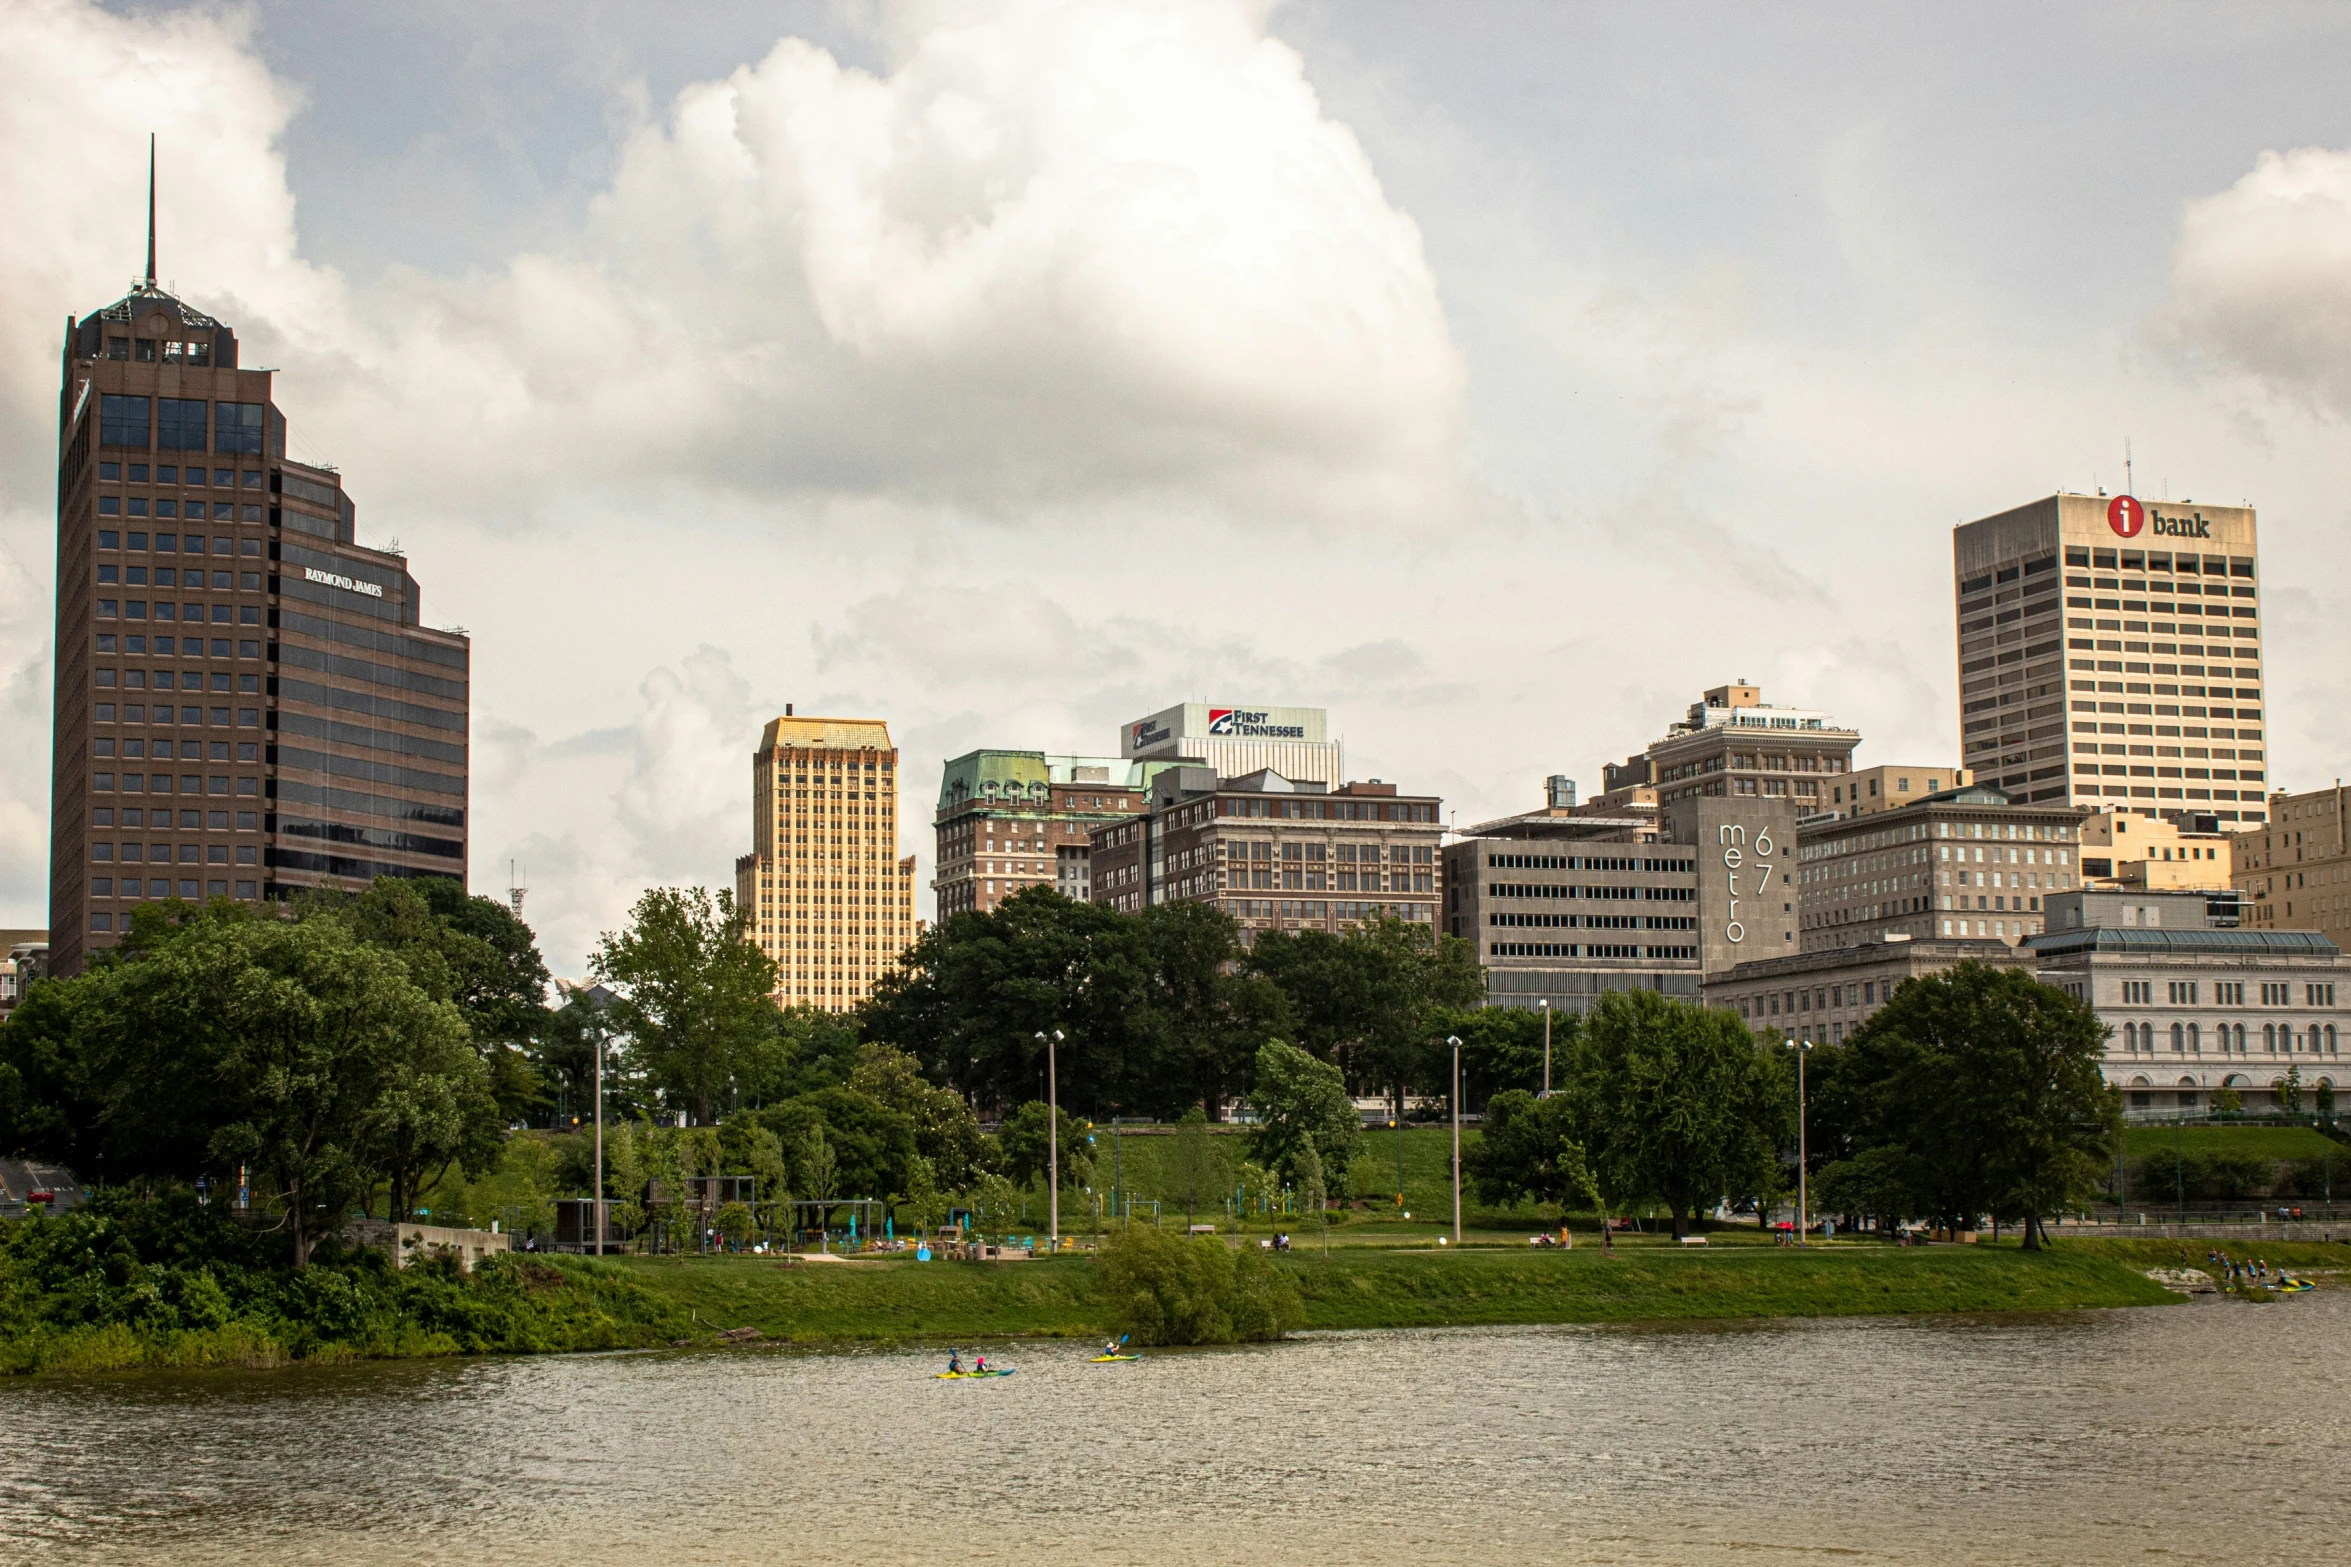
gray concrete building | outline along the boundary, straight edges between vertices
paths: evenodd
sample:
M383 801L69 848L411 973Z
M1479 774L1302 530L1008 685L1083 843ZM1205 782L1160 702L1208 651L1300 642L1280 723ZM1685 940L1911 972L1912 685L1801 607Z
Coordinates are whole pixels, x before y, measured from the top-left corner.
M1794 889L1788 875L1796 813L1787 798L1686 796L1652 819L1644 813L1618 816L1554 808L1473 826L1445 846L1445 932L1474 942L1487 975L1489 1004L1531 1007L1545 1002L1561 1012L1582 1013L1610 990L1645 989L1696 1000L1704 974L1733 966L1747 953L1792 951L1796 932Z
M2335 943L2317 932L2215 928L2206 894L2092 890L2066 893L2048 901L2049 931L2026 942L2042 979L2091 1004L2111 1028L2104 1070L2106 1081L2125 1092L2126 1113L2171 1114L2210 1109L2215 1092L2234 1090L2246 1110L2278 1108L2291 1073L2305 1094L2344 1084L2342 1047L2351 1028L2351 963Z
M1744 963L1724 973L1708 977L1703 991L1706 1005L1733 1007L1758 1035L1774 1030L1783 1036L1837 1044L1888 1001L1901 983L1972 961L1995 967L2032 969L2037 961L2032 951L1995 938L1946 939L1914 936L1902 931L1878 931L1850 944Z
M1824 807L1835 780L1850 772L1852 754L1861 737L1820 711L1763 704L1759 687L1741 681L1707 690L1664 735L1626 762L1605 766L1603 802L1632 798L1632 791L1651 786L1661 809L1681 800L1710 797L1790 800L1801 815Z
M1996 789L1970 786L1925 796L1906 806L1848 816L1810 818L1800 825L1796 872L1800 892L1802 949L1816 951L1868 942L1890 933L1918 939L1986 939L2017 942L2043 929L2042 903L2048 895L2080 886L2079 840L2081 813L2066 806L2018 804Z

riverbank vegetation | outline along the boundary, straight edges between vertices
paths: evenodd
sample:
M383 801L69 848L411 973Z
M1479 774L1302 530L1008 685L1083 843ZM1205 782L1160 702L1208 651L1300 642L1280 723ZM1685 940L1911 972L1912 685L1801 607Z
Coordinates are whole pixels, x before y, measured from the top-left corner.
M98 1197L85 1213L24 1221L0 1235L0 1362L18 1366L235 1362L652 1344L728 1320L800 1338L1120 1330L1152 1342L1208 1342L1330 1326L1831 1312L2041 1309L2144 1297L2093 1257L2063 1257L2036 1273L2010 1261L1922 1261L1907 1251L1730 1255L1723 1216L1752 1215L1751 1237L1789 1205L1797 1175L1797 1053L1734 1016L1643 992L1610 994L1580 1020L1481 1006L1474 952L1392 918L1335 933L1269 933L1245 949L1230 918L1202 904L1124 916L1038 888L928 931L856 1014L775 1007L771 960L745 941L728 895L655 888L596 949L592 987L548 1006L546 969L518 918L449 884L388 882L275 910L154 904L81 977L37 981L0 1032L0 1147L73 1166ZM2090 1009L2024 976L1967 966L1905 985L1852 1039L1809 1054L1812 1210L1969 1230L1986 1214L2040 1245L2039 1217L2081 1202L2115 1166L2120 1115L2096 1068L2103 1035ZM606 1059L602 1194L642 1262L497 1259L470 1276L347 1252L343 1221L378 1214L550 1239L558 1200L596 1191L589 1088ZM1466 1230L1714 1230L1710 1253L1556 1254L1387 1251L1453 1217L1453 1139L1432 1107L1483 1115L1462 1137ZM1098 1259L1044 1258L1012 1269L889 1261L781 1266L774 1252L948 1229L994 1241L1039 1236L1057 1194L1063 1234L1105 1247ZM2331 1180L2333 1140L2269 1150L2268 1189ZM1227 1249L1233 1233L1289 1232L1317 1254ZM1058 1039L1058 1111L1039 1101L1045 1040ZM2214 1164L2243 1142L2198 1151L2206 1184L2245 1183ZM2174 1186L2187 1178L2186 1138L2172 1138ZM1218 1226L1214 1242L1179 1238L1195 1220ZM1392 1113L1367 1130L1357 1094Z
M200 1205L187 1193L150 1199L118 1188L73 1213L0 1225L0 1373L274 1365L457 1354L540 1353L627 1347L665 1341L692 1320L690 1313L623 1272L575 1260L512 1256L490 1259L468 1275L451 1264L420 1263L399 1271L378 1251L346 1251L331 1237L316 1245L305 1268L286 1267L277 1237L239 1223L219 1205Z

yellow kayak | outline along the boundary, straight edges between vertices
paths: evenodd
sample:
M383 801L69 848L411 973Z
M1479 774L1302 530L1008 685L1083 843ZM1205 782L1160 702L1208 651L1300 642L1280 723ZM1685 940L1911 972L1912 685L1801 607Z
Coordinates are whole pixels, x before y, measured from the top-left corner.
M984 1371L941 1372L934 1375L940 1380L956 1380L1007 1377L1014 1374L1014 1369L991 1369Z
M1097 1355L1091 1358L1090 1363L1102 1363L1135 1361L1141 1358L1139 1354L1128 1353Z

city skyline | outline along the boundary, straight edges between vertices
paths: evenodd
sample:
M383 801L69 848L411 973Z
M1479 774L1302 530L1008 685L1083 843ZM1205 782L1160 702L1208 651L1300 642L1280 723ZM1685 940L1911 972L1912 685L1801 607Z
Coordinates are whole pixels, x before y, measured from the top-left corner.
M1401 6L1010 8L962 30L911 9L870 24L815 4L669 29L596 5L560 40L525 19L420 13L341 23L268 2L237 23L200 11L16 7L0 82L25 108L5 177L28 232L0 263L0 442L0 686L25 745L0 762L0 924L35 926L47 913L58 320L120 294L144 243L145 137L159 135L161 286L236 327L296 418L292 459L339 467L376 531L430 560L434 619L474 630L472 859L522 864L551 962L569 973L647 883L716 882L741 849L740 756L781 708L886 715L917 800L946 760L992 745L1089 756L1134 715L1227 692L1330 709L1353 777L1403 779L1477 822L1647 744L1656 717L1734 673L1863 734L1855 766L1946 757L1958 732L1948 530L2043 494L2119 492L2128 440L2142 499L2252 504L2262 515L2266 786L2308 790L2351 768L2324 682L2346 654L2344 384L2322 306L2349 286L2323 265L2351 203L2351 116L2336 91L2351 25L2324 16L2178 32L2085 13L2039 20L2020 68L2013 20L1941 28L1893 14L1862 30L1727 12L1660 87L1630 62L1660 57L1667 20L1498 8L1439 27ZM804 182L821 125L935 126L946 102L974 105L963 140L859 143L860 192L928 192L871 236ZM2137 80L2086 125L2053 88L2094 62ZM1129 93L1081 97L1027 63L1050 56L1137 73ZM1188 196L1114 176L1139 145L1189 172ZM933 823L901 810L896 845L932 880ZM773 575L800 608L711 586ZM1134 249L1164 223L1231 243ZM898 247L962 222L989 246ZM734 123L734 164L690 132Z

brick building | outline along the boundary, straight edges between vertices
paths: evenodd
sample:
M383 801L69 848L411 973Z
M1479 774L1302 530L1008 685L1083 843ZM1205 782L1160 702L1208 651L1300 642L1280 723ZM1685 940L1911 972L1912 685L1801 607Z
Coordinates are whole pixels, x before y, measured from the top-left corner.
M1153 777L1143 813L1092 830L1092 901L1126 912L1175 901L1211 901L1239 920L1246 934L1265 929L1340 928L1384 913L1433 925L1439 902L1440 801L1434 796L1402 796L1396 786L1375 780L1332 787L1317 781L1294 781L1268 771L1221 780L1207 767L1175 766Z
M936 840L934 888L938 917L992 909L1005 898L1033 886L1051 886L1076 901L1090 901L1092 833L1104 823L1124 820L1145 808L1148 782L1173 762L1049 755L1041 751L979 750L946 762L935 817Z

